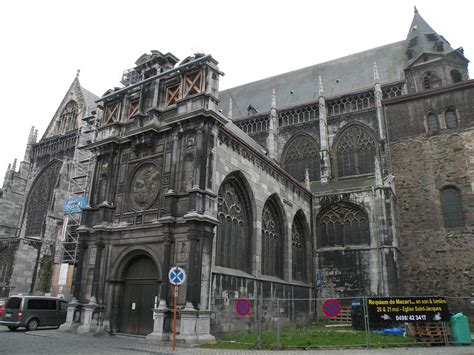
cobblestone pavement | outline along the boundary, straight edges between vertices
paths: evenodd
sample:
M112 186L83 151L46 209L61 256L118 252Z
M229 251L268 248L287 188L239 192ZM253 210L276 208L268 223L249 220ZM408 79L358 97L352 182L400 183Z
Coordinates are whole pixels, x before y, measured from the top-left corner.
M421 348L410 348L359 350L352 349L348 350L273 351L239 350L219 350L179 348L174 353L170 347L147 344L144 339L121 336L107 336L95 337L59 332L55 329L43 329L32 332L21 330L12 333L5 327L0 327L0 354L46 354L57 355L70 354L74 355L79 354L151 354L168 355L172 354L183 355L193 354L200 355L291 355L299 354L310 355L322 355L349 354L360 355L364 354L375 355L398 355L402 354L415 355L442 355L469 354L474 355L474 346L466 347L443 347Z

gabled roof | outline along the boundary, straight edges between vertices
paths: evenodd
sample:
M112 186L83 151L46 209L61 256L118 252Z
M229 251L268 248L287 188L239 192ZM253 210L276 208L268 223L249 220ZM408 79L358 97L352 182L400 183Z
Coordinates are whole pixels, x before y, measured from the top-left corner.
M406 41L407 45L408 67L415 63L421 55L426 54L445 55L453 51L453 49L445 38L437 33L421 16L415 7L415 12Z
M232 99L232 119L247 117L247 109L250 105L259 112L269 112L272 99L272 90L275 89L277 106L280 107L297 104L316 99L318 95L318 75L322 78L324 89L324 96L332 97L369 88L374 85L373 70L373 63L377 62L381 83L389 83L404 80L403 70L406 66L405 41L401 41L354 54L334 60L300 69L236 87L219 92L219 107L224 115L228 117L229 107L229 99Z
M80 114L82 115L79 119L90 112L90 111L98 106L95 102L99 97L81 86L78 76L76 76L71 85L67 91L57 110L44 133L41 139L52 137L54 134L54 129L55 123L59 117L64 108L70 100L75 100L80 108Z

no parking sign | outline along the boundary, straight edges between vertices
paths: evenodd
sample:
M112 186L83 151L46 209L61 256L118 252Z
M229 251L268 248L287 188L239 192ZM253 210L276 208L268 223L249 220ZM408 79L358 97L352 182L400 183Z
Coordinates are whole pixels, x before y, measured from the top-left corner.
M325 315L329 318L334 318L338 316L340 314L341 310L341 306L338 300L330 299L324 302L322 306L322 310Z

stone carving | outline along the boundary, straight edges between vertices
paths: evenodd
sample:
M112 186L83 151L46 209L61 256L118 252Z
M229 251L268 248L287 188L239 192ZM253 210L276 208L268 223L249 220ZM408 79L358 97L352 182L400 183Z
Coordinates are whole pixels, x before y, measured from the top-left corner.
M150 208L151 206L156 200L159 194L161 183L161 175L159 169L154 164L148 163L139 167L134 174L130 186L130 201L133 208L137 210L142 210Z

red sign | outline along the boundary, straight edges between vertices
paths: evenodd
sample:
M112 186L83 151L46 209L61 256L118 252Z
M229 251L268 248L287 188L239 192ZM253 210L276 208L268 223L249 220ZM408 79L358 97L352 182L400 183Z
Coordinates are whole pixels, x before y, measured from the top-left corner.
M246 299L240 299L238 300L237 300L235 308L238 315L243 316L245 316L249 314L251 309L251 305L249 301Z
M322 306L323 313L329 318L333 318L337 317L340 313L341 311L341 306L338 300L330 299L324 302Z

